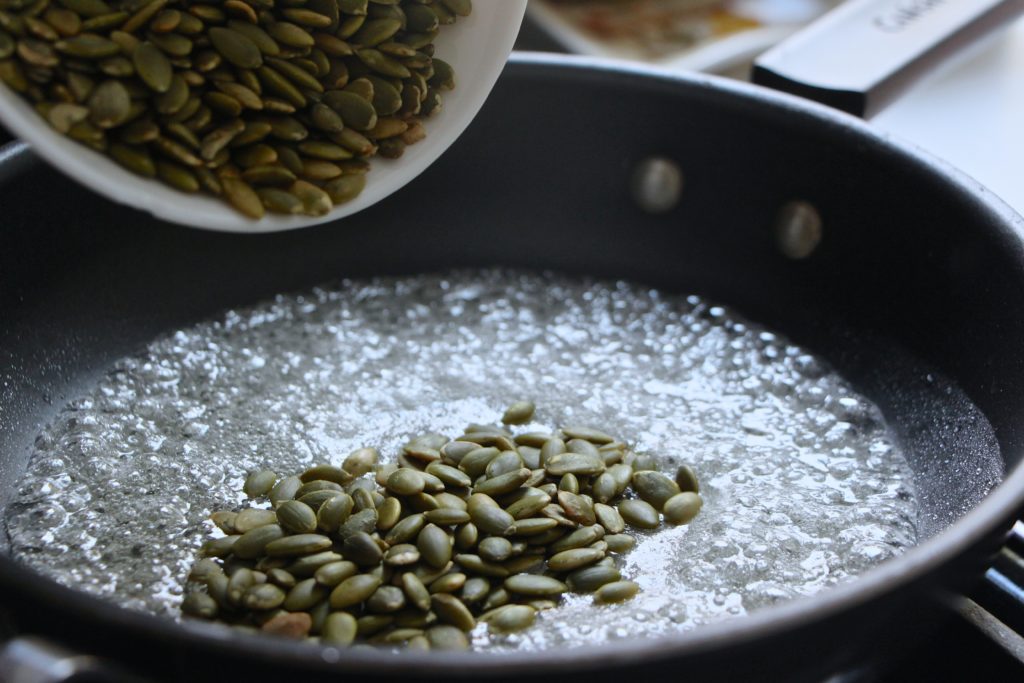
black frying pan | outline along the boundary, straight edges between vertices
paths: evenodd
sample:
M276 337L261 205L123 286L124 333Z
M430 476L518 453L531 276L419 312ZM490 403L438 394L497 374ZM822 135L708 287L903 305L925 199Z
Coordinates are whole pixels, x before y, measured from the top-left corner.
M126 611L62 587L0 557L0 601L7 629L13 634L36 634L159 679L294 676L299 669L376 678L522 680L522 676L559 674L561 680L677 679L814 680L857 668L907 647L948 613L943 599L972 587L987 566L1024 498L1024 354L1024 223L980 186L843 114L750 86L553 57L521 56L513 60L482 113L462 139L427 173L387 201L342 223L284 234L238 237L172 227L94 196L19 150L9 149L0 166L0 456L0 503L9 500L36 433L66 400L83 392L112 362L166 331L262 298L341 277L499 264L632 279L672 291L700 293L726 303L821 353L884 409L912 462L931 539L844 586L679 636L517 657L381 655L357 650L318 658L289 642L213 637L198 624L180 624ZM687 178L680 203L667 213L653 215L639 208L630 185L636 166L653 155L676 161ZM780 208L795 199L810 203L823 217L822 241L809 257L795 260L780 252L776 227ZM971 462L989 449L998 449L1007 469L1006 481L983 500ZM918 369L923 362L952 383L930 382Z

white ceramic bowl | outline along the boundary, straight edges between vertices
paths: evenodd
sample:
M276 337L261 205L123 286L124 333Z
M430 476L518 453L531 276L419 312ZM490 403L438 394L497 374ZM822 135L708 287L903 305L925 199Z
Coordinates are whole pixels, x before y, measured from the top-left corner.
M0 85L0 119L16 135L31 145L33 151L64 173L93 190L117 202L143 210L170 222L213 230L239 232L268 232L292 229L333 221L355 213L383 199L415 178L443 153L466 128L481 108L504 66L520 27L528 0L474 0L473 12L452 26L443 27L436 42L436 55L452 64L456 74L457 87L444 95L443 111L425 121L428 133L425 139L409 147L400 160L373 159L365 190L360 196L320 217L268 215L257 221L246 218L218 199L203 195L182 193L154 180L148 180L127 171L109 159L59 134L37 115L29 104L4 86Z

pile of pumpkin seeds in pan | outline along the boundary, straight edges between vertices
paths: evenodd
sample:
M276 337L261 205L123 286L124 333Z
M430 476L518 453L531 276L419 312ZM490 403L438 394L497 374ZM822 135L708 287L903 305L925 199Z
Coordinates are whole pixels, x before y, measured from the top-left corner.
M703 504L692 469L682 465L673 478L659 472L654 457L633 453L626 444L601 431L584 427L564 427L554 433L526 432L513 435L507 427L532 421L534 405L520 401L504 412L503 426L471 425L454 440L439 434L419 435L404 446L395 463L380 466L377 450L365 447L348 455L340 465L320 464L297 475L280 477L270 470L251 472L243 490L253 501L268 501L270 506L212 513L212 521L227 535L207 541L189 575L182 610L185 615L224 622L267 633L337 645L363 643L419 649L468 649L468 633L481 621L494 632L512 632L530 627L538 611L555 607L566 592L593 593L597 603L626 601L638 593L639 585L623 578L613 556L629 551L636 542L627 529L654 530L662 524L686 524L696 516Z
M433 42L441 27L471 13L471 0L227 0L212 2L185 0L0 0L0 81L29 100L39 114L56 130L106 155L130 171L190 193L202 191L221 197L243 214L258 219L266 213L321 215L361 194L371 156L396 158L427 134L422 119L441 110L442 92L455 87L452 66L434 56Z

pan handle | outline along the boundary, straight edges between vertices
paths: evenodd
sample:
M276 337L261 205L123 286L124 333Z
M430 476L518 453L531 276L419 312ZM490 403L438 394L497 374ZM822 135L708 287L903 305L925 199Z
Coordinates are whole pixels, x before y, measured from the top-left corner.
M1024 634L1024 522L1017 521L994 561L985 574L982 581L971 597L980 606L999 621L1020 634ZM1024 658L1024 649L1020 655Z
M870 117L882 109L918 79L956 52L1009 23L1024 12L1024 0L848 0L822 18L762 55L754 63L752 80L756 83L823 103L861 117Z

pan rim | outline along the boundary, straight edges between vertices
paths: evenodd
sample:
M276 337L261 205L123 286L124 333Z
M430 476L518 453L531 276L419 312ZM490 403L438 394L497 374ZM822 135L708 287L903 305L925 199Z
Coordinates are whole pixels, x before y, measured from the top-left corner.
M299 666L342 667L347 670L425 676L441 674L460 677L493 674L531 673L589 669L691 656L797 629L902 589L967 551L970 547L997 531L1000 524L1013 518L1024 501L1024 463L1018 464L978 505L937 535L848 581L811 596L799 597L737 617L673 635L531 652L527 658L520 654L439 653L404 653L398 657L382 657L377 652L345 651L329 647L317 648L232 632L226 627L194 622L183 623L121 608L108 601L62 585L23 566L6 556L0 556L0 584L17 585L20 592L135 631L157 640L190 648L226 650L230 654L252 657L257 644L260 656ZM508 62L513 68L617 73L719 94L734 100L829 123L902 156L948 184L959 188L980 202L1013 238L1014 258L1024 264L1024 219L977 181L952 165L855 117L797 97L711 75L676 73L663 68L613 59L517 51ZM0 156L3 166L13 165L28 152L24 147Z

